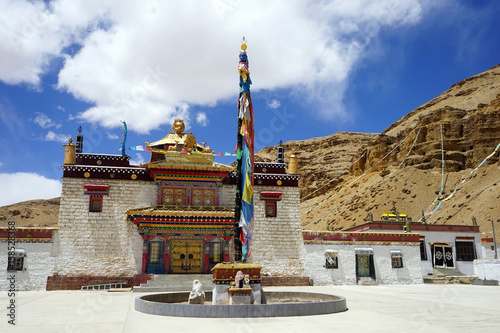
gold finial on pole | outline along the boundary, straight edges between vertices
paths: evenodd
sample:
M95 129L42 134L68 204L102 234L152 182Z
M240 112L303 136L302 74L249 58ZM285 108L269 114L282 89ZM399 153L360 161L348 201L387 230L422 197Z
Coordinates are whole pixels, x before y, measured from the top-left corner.
M241 49L242 51L246 51L247 47L246 42L246 38L243 36L241 43Z

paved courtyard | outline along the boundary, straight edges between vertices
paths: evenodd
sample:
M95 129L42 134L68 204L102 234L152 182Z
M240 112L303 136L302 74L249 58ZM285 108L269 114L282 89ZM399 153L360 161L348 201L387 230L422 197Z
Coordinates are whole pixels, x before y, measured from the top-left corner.
M269 287L264 290L305 291L341 295L347 298L348 311L336 314L299 317L224 319L182 318L158 316L141 313L134 310L134 299L142 294L136 293L112 293L100 291L88 291L18 292L15 299L16 311L16 326L9 325L6 307L11 303L6 291L2 292L0 298L0 332L150 332L154 331L183 332L273 332L473 332L500 332L500 286L448 285L424 285L289 287Z

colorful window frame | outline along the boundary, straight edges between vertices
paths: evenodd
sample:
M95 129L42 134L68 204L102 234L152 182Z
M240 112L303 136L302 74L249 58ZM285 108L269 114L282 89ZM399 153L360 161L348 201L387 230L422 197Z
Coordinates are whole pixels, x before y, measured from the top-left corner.
M277 209L276 201L266 201L265 204L265 216L268 217L276 217L277 215Z
M214 240L210 242L209 256L210 264L213 265L220 263L224 261L224 244L221 240L217 239Z
M164 241L156 238L155 239L149 242L148 257L149 266L150 265L159 265L163 264L163 263Z
M197 207L203 206L207 207L214 206L215 204L215 190L213 189L200 188L196 189L192 189L192 197L191 204L194 206L199 206Z
M162 190L162 204L166 205L167 206L185 206L186 204L186 188L178 188L164 187Z
M89 212L102 212L103 202L103 197L101 196L97 196L97 195L95 196L90 196L89 205Z

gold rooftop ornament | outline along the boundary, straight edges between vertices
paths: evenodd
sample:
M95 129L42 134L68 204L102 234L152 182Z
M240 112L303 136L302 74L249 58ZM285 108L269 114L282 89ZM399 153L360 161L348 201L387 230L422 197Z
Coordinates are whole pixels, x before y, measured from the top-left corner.
M214 154L213 150L203 142L199 145L194 134L185 132L185 122L181 119L175 119L172 125L173 132L169 131L169 133L162 139L152 143L146 142L147 150L152 151L151 159L148 165L177 164L181 164L185 165L190 164L213 164Z

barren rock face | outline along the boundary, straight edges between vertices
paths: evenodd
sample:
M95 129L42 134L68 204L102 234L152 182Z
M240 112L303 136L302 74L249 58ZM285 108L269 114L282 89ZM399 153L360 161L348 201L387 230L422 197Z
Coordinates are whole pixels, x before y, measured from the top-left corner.
M302 141L292 141L284 143L285 155L285 163L288 163L290 154L294 151L298 157L299 171L300 176L299 183L301 193L301 197L308 195L327 181L333 179L341 173L346 172L357 152L360 147L364 146L377 137L379 134L359 133L349 133L341 132L329 136L309 139ZM277 154L277 146L267 147L256 153L255 160L266 162L276 162ZM332 182L330 187L340 182L340 180Z
M391 151L395 144L407 137L405 141L396 149L392 155L377 166L377 171L390 165L397 165L403 160L414 143L412 151L405 161L405 166L413 166L422 170L441 168L442 162L442 144L444 149L445 172L455 172L476 166L489 154L495 149L500 140L500 108L494 106L500 104L500 93L490 104L477 109L467 111L453 108L448 106L420 115L417 127L405 129L394 138L382 135L375 143L361 149L370 148L365 162L356 167L356 172L365 171ZM494 156L488 163L494 163L498 161L498 156Z

